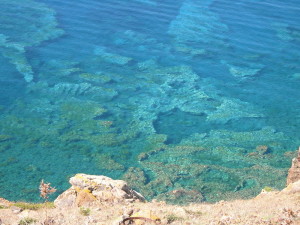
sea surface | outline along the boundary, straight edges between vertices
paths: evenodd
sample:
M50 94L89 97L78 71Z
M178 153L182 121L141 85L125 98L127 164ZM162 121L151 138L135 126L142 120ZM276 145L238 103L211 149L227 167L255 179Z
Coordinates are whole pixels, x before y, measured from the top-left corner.
M280 189L284 187L287 173L300 142L300 2L295 0L238 0L75 0L0 0L0 196L12 200L40 201L38 187L42 178L58 189L53 198L71 186L67 180L77 173L104 175L117 179L122 179L148 199L156 199L178 204L203 201L214 202L224 199L249 198L255 196L265 187Z

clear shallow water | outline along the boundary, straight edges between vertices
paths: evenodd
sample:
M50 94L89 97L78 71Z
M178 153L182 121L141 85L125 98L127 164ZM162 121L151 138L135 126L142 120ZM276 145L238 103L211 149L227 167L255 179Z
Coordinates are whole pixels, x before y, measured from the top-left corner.
M199 2L190 0L167 1L149 0L105 1L87 0L75 1L11 1L3 0L0 16L0 111L0 150L1 154L0 173L0 196L13 200L39 201L38 186L41 179L51 182L61 192L69 187L68 178L78 172L101 174L125 180L149 199L154 198L180 203L250 197L257 194L265 186L284 188L287 170L299 144L300 109L299 105L300 59L300 5L295 1L290 0L283 3L277 0L257 2L243 0L238 2L220 0ZM174 196L172 190L181 190L184 195Z

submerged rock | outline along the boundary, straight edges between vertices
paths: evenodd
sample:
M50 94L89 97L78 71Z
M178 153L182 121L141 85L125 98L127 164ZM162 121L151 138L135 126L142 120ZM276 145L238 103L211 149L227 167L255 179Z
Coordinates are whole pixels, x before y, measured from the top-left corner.
M106 48L101 46L99 46L95 48L94 53L95 55L99 56L105 61L109 63L115 64L118 65L125 65L132 61L132 58L127 57L125 56L121 56L121 55L109 52L107 52Z
M125 181L119 180L114 180L110 178L105 176L101 176L82 174L78 174L68 180L72 186L72 187L60 195L54 202L55 206L59 207L63 207L76 205L79 206L87 205L91 205L95 203L108 202L114 203L119 202L124 202L145 201L144 197L140 194L129 187Z
M34 78L34 72L30 63L26 55L26 48L33 46L39 45L41 42L57 38L65 32L59 28L57 28L57 23L55 15L55 11L49 8L45 4L29 0L25 0L21 1L17 0L1 0L0 19L2 22L0 25L0 50L4 57L9 59L10 63L14 64L18 72L22 74L26 82L31 82Z
M209 6L212 4L212 0L202 1L201 0L201 4L196 4L196 2L189 0L183 1L183 3L176 18L171 22L168 30L168 34L172 36L175 42L175 49L181 49L180 52L188 52L193 55L201 54L206 53L206 50L218 51L222 48L227 47L224 34L228 33L228 28L226 24L222 23L218 15L210 10ZM198 51L197 52L189 50L188 49L192 42L193 44L193 49ZM217 46L217 48L212 48L212 46Z
M227 99L225 98L221 104L221 105L217 107L215 111L211 112L207 117L208 122L209 121L217 121L215 122L225 123L232 119L245 118L258 118L263 117L263 114L259 113L255 108L255 107L250 104L246 102L243 102L237 99Z

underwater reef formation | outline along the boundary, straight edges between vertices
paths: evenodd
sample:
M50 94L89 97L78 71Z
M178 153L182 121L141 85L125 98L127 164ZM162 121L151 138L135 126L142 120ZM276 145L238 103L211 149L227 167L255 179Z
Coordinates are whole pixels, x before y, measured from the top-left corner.
M102 58L106 61L113 64L121 65L125 65L129 63L132 59L131 58L108 52L107 51L104 46L99 46L95 48L94 53L96 55Z
M10 61L23 76L26 82L31 82L34 77L34 73L30 64L26 56L26 48L33 46L39 45L41 42L56 38L62 35L63 31L57 27L57 24L55 16L55 11L49 8L45 4L30 0L1 0L0 18L1 22L0 27L0 51L4 57L8 58Z
M124 179L128 181L131 186L135 187L147 196L154 196L157 194L154 190L165 193L155 197L166 200L170 199L174 200L174 196L170 197L168 190L174 190L185 188L185 183L188 183L188 190L199 190L204 196L205 200L210 201L217 201L217 199L226 199L250 197L265 186L270 186L279 188L284 187L285 182L280 179L285 176L288 164L279 165L282 160L281 147L278 140L285 140L284 134L277 134L270 128L265 128L260 131L249 132L212 131L208 134L196 134L190 138L182 140L182 142L175 146L169 145L153 147L153 150L146 154L142 153L140 156L140 163L143 170L131 169L124 175ZM147 183L144 178L136 179L137 170L140 178L143 174L143 171L151 171L153 177L151 181ZM262 151L262 147L256 147L263 142L274 143L267 147L273 150L272 154ZM186 196L186 201L190 198Z
M293 40L299 41L300 39L300 33L299 29L297 29L293 27L292 28L289 24L280 22L273 22L271 25L271 26L274 30L276 33L277 38L278 38L282 40L287 42L290 41L295 41Z
M263 65L257 62L254 61L256 61L256 57L252 58L251 61L249 59L245 64L245 62L240 65L234 65L230 64L223 60L221 60L221 63L227 66L229 70L230 74L237 78L237 79L242 80L248 79L257 76L264 67ZM253 61L255 62L250 62Z
M29 186L20 192L20 197L25 195L29 199L35 199L34 184L38 182L36 175L51 177L59 183L63 189L67 185L64 179L80 170L86 173L103 174L116 178L121 178L149 199L155 198L179 204L206 201L214 202L221 199L244 198L254 196L265 186L280 188L284 186L284 177L293 154L286 154L291 138L264 123L265 116L256 106L238 99L222 96L212 84L210 79L203 79L188 66L165 67L154 61L124 65L136 72L125 78L111 71L104 71L102 66L115 64L104 58L96 58L102 61L97 72L92 72L79 67L78 63L55 60L44 63L40 75L41 81L28 85L26 101L18 101L11 107L3 112L1 119L1 134L4 135L0 144L0 149L5 161L0 165L11 171L22 171L25 180L33 179ZM168 133L161 133L155 124L160 122L161 113L167 113L169 119L176 121L177 110L187 117L182 125L184 129L190 129L189 135L177 138L177 142L172 143ZM207 130L187 127L195 123L188 118L191 113L194 119L199 118L212 127ZM236 123L243 124L244 128L235 131ZM32 156L29 161L25 156L19 157L22 152ZM10 183L17 188L24 189L15 183ZM5 173L0 180L7 179ZM50 73L56 73L56 80ZM72 73L72 78L65 80ZM10 193L8 198L14 197Z
M183 1L183 3L177 16L175 20L172 21L169 27L168 33L174 38L175 43L175 49L180 52L188 53L192 55L200 55L207 54L207 50L208 51L216 50L212 53L215 53L228 46L225 41L225 35L228 31L228 27L220 21L219 16L213 12L209 10L210 3L212 5L213 0L202 1L201 5L194 2L190 0ZM214 45L214 48L210 47Z
M265 66L259 62L260 55L254 55L250 52L237 46L237 43L232 43L227 34L234 35L236 34L229 32L230 29L224 21L223 23L221 16L212 9L211 6L214 2L213 0L202 1L201 4L190 0L183 1L183 3L176 18L171 21L168 32L172 39L172 44L173 50L196 59L200 57L203 60L207 60L207 58L212 57L219 59L220 64L228 68L228 72L239 81L243 81L248 79L252 79L260 74ZM233 51L234 53L240 56L232 59L231 55Z

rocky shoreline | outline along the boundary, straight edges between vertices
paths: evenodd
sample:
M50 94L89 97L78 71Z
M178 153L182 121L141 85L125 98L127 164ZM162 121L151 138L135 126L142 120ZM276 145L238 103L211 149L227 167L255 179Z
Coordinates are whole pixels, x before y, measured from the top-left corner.
M271 187L265 187L259 195L252 199L246 200L222 201L213 204L203 203L196 203L184 206L166 204L164 201L156 201L146 202L145 198L139 193L129 187L125 181L119 180L114 180L108 177L83 174L78 174L71 178L69 182L72 186L64 192L52 203L39 204L23 203L16 203L0 198L0 225L19 225L36 224L50 225L71 224L111 225L134 224L171 224L194 225L199 224L220 225L243 224L283 224L300 224L300 209L299 205L300 189L300 149L299 147L298 156L292 160L292 166L289 170L287 181L287 187L280 191L272 189ZM177 191L174 191L174 196L184 194Z

